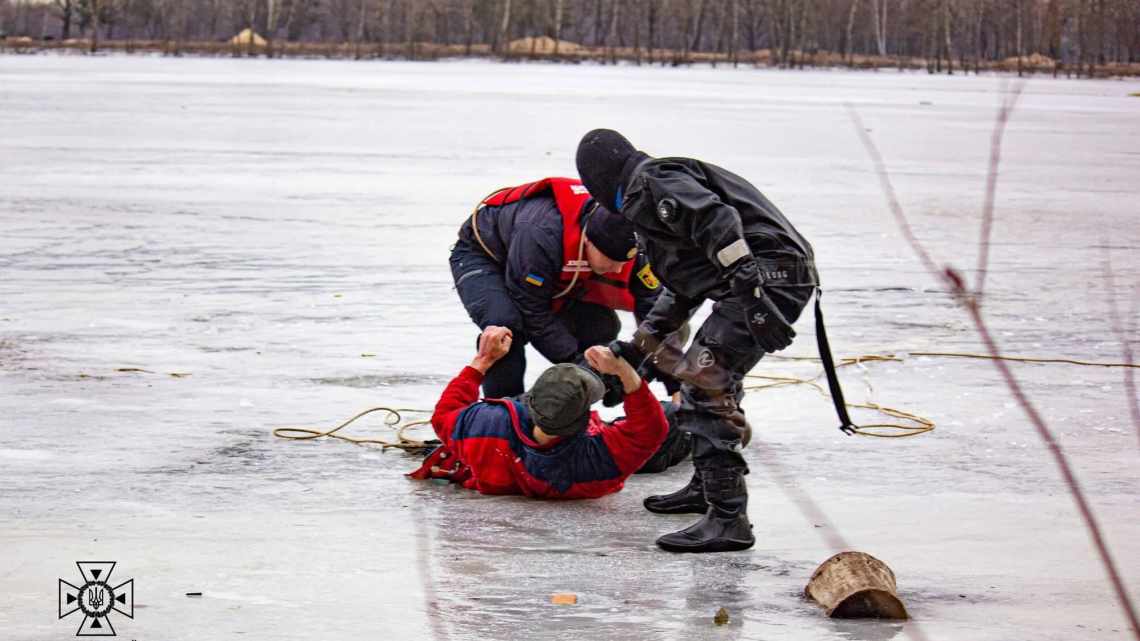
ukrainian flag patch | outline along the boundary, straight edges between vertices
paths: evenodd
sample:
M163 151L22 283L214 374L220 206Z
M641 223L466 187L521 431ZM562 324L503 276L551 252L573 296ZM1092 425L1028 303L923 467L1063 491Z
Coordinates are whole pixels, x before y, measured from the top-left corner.
M540 288L544 283L544 279L541 277L532 273L525 276L525 282Z

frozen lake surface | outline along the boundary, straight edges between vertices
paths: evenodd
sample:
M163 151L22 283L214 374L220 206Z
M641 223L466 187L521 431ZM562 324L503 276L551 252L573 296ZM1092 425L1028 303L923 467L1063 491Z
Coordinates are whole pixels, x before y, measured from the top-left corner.
M785 211L816 248L836 355L983 350L971 325L904 246L842 104L855 103L880 146L918 233L942 259L971 268L999 79L908 74L496 64L0 56L0 637L51 640L72 634L77 615L56 621L56 578L76 579L75 560L117 560L116 579L136 579L136 619L114 618L121 637L133 639L903 639L913 624L833 622L799 596L812 570L831 553L817 524L804 520L765 464L775 456L853 545L890 563L915 621L929 640L1114 640L1129 636L1085 531L1047 453L988 362L919 357L842 371L849 401L873 400L936 420L935 432L909 439L845 438L836 431L831 404L807 387L752 392L744 402L759 437L747 451L757 546L744 553L680 557L657 551L652 540L692 519L651 515L639 506L643 496L683 485L690 468L631 479L624 492L600 500L559 504L489 497L402 477L417 462L409 456L335 442L285 442L269 435L274 426L334 423L373 404L430 409L442 387L470 358L475 332L454 294L446 260L455 230L478 199L496 187L573 171L573 152L581 133L600 125L619 129L652 154L699 156L749 177ZM987 313L1003 349L1011 354L1119 361L1122 353L1108 322L1103 263L1111 254L1121 305L1132 303L1140 276L1140 102L1137 82L1033 79L1006 134ZM1140 598L1140 466L1119 369L1014 365L1073 460L1135 598ZM806 313L790 355L815 356L810 313ZM815 366L768 359L756 373L811 374ZM553 592L578 593L577 606L550 606ZM721 605L732 615L728 627L711 625ZM357 432L389 436L375 420ZM545 363L532 352L531 381Z

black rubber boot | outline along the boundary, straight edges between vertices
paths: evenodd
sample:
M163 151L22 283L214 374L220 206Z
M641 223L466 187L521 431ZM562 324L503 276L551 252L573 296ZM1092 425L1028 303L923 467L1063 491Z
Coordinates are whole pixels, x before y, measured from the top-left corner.
M704 486L705 497L709 507L702 519L684 530L662 536L656 542L660 548L673 552L715 552L736 551L751 548L755 541L746 512L747 504L747 491L744 475L747 468L737 467L720 467L698 470Z
M688 484L679 490L667 495L654 495L644 499L643 504L648 511L660 514L682 514L686 513L703 514L708 510L708 504L704 498L703 484L699 473L694 470L694 474Z

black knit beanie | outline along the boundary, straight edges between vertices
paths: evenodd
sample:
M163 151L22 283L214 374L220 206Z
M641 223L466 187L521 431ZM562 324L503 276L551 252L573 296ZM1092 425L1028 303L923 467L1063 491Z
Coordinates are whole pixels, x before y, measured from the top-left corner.
M613 212L599 204L586 221L586 236L602 253L612 260L625 262L632 259L636 254L636 241L633 224L620 215Z
M583 136L577 148L576 163L579 174L588 191L606 207L621 212L617 197L623 170L627 160L638 152L629 140L616 131L608 129L595 129Z

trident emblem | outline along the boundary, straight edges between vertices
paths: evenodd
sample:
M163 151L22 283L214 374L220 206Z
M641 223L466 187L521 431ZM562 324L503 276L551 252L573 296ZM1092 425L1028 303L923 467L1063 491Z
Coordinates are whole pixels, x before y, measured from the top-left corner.
M98 610L102 608L105 602L106 593L102 587L94 586L87 592L90 606L93 610Z
M62 619L77 611L82 613L84 617L75 636L117 636L110 620L111 612L117 612L133 619L133 578L113 586L108 582L116 562L77 562L83 583L77 586L59 578L59 618Z

